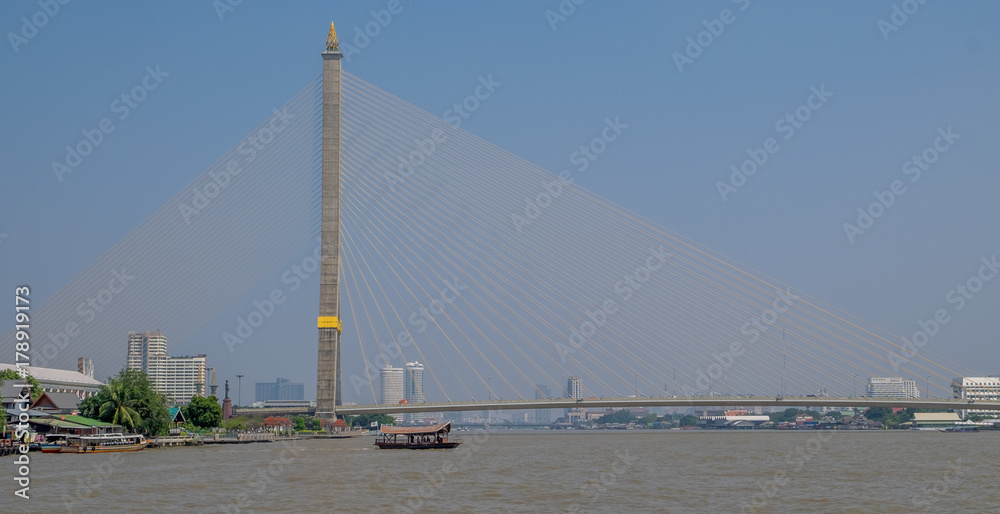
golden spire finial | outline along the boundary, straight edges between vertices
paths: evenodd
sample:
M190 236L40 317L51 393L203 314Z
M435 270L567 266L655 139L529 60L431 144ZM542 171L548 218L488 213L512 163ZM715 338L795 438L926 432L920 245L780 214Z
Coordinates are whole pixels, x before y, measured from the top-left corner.
M327 51L339 51L339 44L333 22L331 22L329 34L327 40Z

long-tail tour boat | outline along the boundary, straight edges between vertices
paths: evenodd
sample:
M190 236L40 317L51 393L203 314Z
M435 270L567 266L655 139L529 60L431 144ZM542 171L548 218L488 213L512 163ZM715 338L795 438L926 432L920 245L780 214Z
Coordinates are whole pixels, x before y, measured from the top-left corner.
M382 426L374 444L381 449L448 449L458 447L461 443L453 440L449 440L448 435L451 430L451 422L429 426L400 427L387 425Z
M148 440L141 434L128 434L114 433L112 434L84 435L69 435L62 439L51 439L47 442L39 445L42 453L101 453L135 451L143 450L148 444Z

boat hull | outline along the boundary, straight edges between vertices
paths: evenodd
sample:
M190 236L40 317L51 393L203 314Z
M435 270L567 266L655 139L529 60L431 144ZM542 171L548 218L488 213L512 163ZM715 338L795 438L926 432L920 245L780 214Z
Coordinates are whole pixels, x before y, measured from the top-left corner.
M107 445L85 446L65 445L60 448L59 453L103 453L122 452L139 451L143 449L148 445L147 441L140 444L118 445Z
M375 445L382 449L452 449L457 447L461 444L460 442L424 443L400 443L380 442L376 442Z

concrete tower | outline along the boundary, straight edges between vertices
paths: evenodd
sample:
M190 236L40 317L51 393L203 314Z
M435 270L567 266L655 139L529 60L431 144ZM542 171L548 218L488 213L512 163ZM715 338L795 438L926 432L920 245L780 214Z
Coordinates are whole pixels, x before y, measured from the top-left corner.
M404 396L409 404L420 404L425 403L423 379L424 366L417 361L406 363L406 368L404 390ZM404 416L404 420L414 423L422 419L423 413L409 413Z
M318 325L317 395L316 416L320 418L332 419L336 417L336 406L341 404L341 361L340 338L342 327L339 317L339 299L340 157L341 63L342 56L333 23L331 24L325 51L321 54L323 59L322 162L322 194L320 303Z
M398 405L400 401L404 399L404 369L388 366L380 370L381 383L380 392L380 403L384 405ZM397 423L403 420L403 415L397 413L394 417Z

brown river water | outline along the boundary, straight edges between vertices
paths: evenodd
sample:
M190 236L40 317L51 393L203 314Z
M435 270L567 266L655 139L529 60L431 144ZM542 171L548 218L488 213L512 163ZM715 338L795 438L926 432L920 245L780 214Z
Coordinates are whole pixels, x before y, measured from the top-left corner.
M342 440L324 440L154 449L122 454L72 455L31 453L30 500L17 499L11 479L0 507L1 512L629 512L1000 512L1000 432L956 433L905 431L852 432L702 431L512 431L460 433L463 446L453 450L378 450L370 437ZM15 469L11 457L4 458L12 475Z

